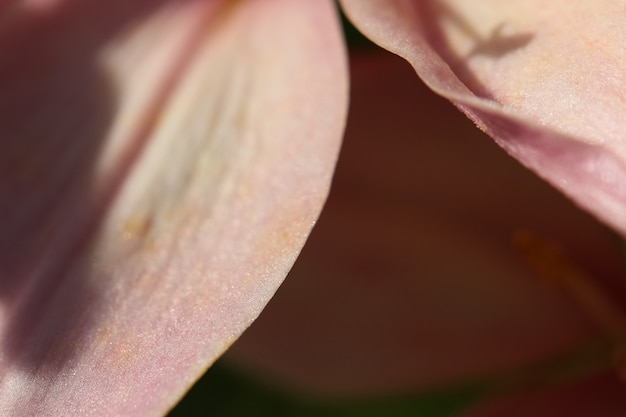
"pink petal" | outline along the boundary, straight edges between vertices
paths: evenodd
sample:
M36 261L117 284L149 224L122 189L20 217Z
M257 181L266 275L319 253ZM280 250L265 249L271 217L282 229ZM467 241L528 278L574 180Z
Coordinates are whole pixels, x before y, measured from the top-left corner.
M332 1L265 0L237 2L178 0L106 1L68 0L56 2L16 2L3 4L0 29L0 148L0 303L0 415L139 416L163 414L256 317L291 267L324 202L343 129L347 97L345 53Z
M623 417L626 406L626 388L623 382L610 375L604 374L576 383L558 387L549 388L528 393L519 394L501 399L494 400L489 404L478 407L462 417L603 417Z
M626 230L626 149L624 142L626 103L626 50L623 46L626 30L623 21L626 11L624 3L607 0L596 2L553 1L548 4L539 0L499 1L426 0L422 1L398 0L343 0L342 4L354 24L374 41L407 59L430 87L452 101L511 154L601 219L624 234Z
M612 234L591 217L577 209L568 200L502 152L447 103L427 90L405 62L389 54L353 57L351 108L344 146L331 195L316 228L286 282L257 321L227 354L236 364L288 388L328 395L379 395L419 389L432 389L522 366L560 354L597 334L596 322L560 286L547 283L533 271L511 241L518 230L529 229L543 237L561 243L574 262L608 288L620 288L620 257Z

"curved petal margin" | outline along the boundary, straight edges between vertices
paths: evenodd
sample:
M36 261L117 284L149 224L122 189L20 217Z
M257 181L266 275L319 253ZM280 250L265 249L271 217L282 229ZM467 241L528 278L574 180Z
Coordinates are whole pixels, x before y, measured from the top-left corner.
M1 119L4 145L17 163L2 165L0 204L11 209L2 223L0 326L0 415L146 416L164 414L204 370L243 332L259 313L290 269L321 209L328 190L344 126L347 103L347 68L342 36L332 1L268 0L231 2L183 0L96 1L66 0L43 8L7 7L0 34L2 90L16 103L36 103L38 112L22 124L23 111ZM34 84L30 81L51 73L59 75Z
M506 155L448 103L428 90L403 59L381 50L351 57L351 102L344 142L330 196L318 223L289 276L265 310L225 356L233 365L295 394L331 398L385 398L422 391L445 390L455 385L481 383L496 376L500 385L522 373L536 375L553 360L569 357L600 335L594 317L577 298L569 296L566 286L547 279L531 268L521 246L513 243L527 231L558 246L577 269L609 288L620 288L622 262L614 234L544 181Z
M499 2L495 0L464 2L460 0L374 0L370 1L342 0L342 4L350 19L365 35L385 48L407 59L426 83L435 91L449 99L489 134L509 153L608 224L626 235L626 149L624 142L626 103L626 51L623 47L626 30L623 24L626 7L623 1L579 2L554 1L547 5L539 0Z

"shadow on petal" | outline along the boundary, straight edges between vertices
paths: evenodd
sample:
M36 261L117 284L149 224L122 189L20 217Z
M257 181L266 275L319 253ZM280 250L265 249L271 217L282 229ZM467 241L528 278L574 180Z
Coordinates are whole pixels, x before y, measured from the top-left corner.
M89 1L63 1L41 12L14 5L5 6L0 12L0 130L2 137L0 143L0 278L1 327L3 351L2 368L17 366L27 371L50 369L54 372L72 357L72 348L81 337L81 329L86 329L96 317L99 306L99 289L89 282L90 268L90 244L124 176L124 172L114 172L103 180L110 186L96 190L95 168L119 108L115 87L99 63L98 55L108 43L136 21L170 0L144 0L131 3L116 0L107 2Z
M417 20L427 40L441 55L458 78L466 84L477 96L488 99L493 99L488 89L472 71L468 64L468 58L479 56L496 59L515 52L531 43L534 37L532 33L522 33L506 34L504 30L508 22L503 21L493 29L488 37L483 36L475 27L453 8L448 6L445 2L437 0L429 0L414 3ZM474 44L469 53L461 55L452 47L443 28L444 24L450 24L467 37L472 40Z

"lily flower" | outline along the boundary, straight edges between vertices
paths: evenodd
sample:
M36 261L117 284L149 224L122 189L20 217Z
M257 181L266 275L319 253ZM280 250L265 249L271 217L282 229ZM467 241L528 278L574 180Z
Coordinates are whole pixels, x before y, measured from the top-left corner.
M0 415L158 415L167 411L202 372L226 350L259 314L294 263L324 203L342 136L347 108L347 57L333 2L320 0L137 0L16 0L0 3L0 208L0 245ZM619 6L604 0L595 19L574 34L568 27L597 6L516 2L511 7L484 2L477 10L463 10L463 1L343 1L342 6L365 35L409 60L431 88L449 98L510 153L617 231L626 232L619 124L623 108ZM519 303L541 293L539 311L554 313L541 329L545 337L523 349L477 363L491 369L557 351L599 334L559 298L519 279L525 299L510 295ZM603 228L587 219L579 227L595 237L587 242L609 264L589 262L610 284L615 262ZM506 253L477 259L493 268L493 277L510 270ZM459 376L458 367L440 371L433 368L423 383L445 383ZM430 237L448 249L447 234L433 227ZM478 372L477 367L461 360L462 374ZM590 63L578 62L587 53L598 54ZM571 41L572 36L582 37L584 48ZM549 76L538 75L546 61ZM557 14L563 22L549 25ZM465 256L471 267L476 257Z
M403 60L375 50L351 56L351 102L344 144L329 199L318 222L286 281L261 315L225 355L227 366L292 396L353 405L405 403L418 393L477 392L455 407L476 403L476 410L465 410L472 416L621 416L626 408L626 398L615 357L623 346L624 288L623 253L613 232L500 150L454 108L428 90Z

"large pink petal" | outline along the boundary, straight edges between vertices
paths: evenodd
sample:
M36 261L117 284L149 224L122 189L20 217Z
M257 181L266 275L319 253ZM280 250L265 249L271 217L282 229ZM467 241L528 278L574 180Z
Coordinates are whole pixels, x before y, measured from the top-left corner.
M344 124L347 93L345 54L332 1L265 0L234 2L182 0L7 1L1 5L0 44L0 283L0 415L142 415L163 414L216 357L221 354L258 314L289 270L324 202Z
M575 347L599 329L589 313L560 286L547 283L532 270L513 243L514 234L525 228L562 245L574 264L616 293L620 286L620 257L613 234L499 149L449 104L426 89L406 63L390 54L357 57L353 58L351 106L344 146L330 198L315 229L286 282L257 321L228 352L232 361L290 388L331 395L370 395L439 387L530 364Z
M344 0L342 4L354 24L374 41L407 59L430 87L451 100L510 153L608 224L626 234L626 149L624 142L626 103L626 51L624 47L626 6L623 1L527 1L399 0Z

